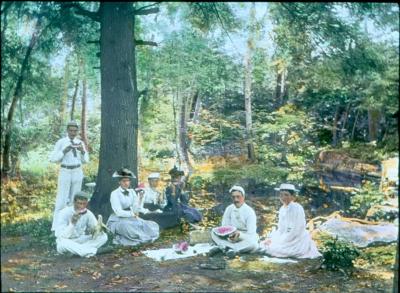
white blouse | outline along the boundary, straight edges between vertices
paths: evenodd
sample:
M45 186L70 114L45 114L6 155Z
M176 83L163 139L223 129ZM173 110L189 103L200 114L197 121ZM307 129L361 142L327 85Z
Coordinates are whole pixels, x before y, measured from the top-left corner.
M130 194L126 195L123 193L123 188L119 187L117 189L112 192L110 198L111 206L116 216L121 217L133 217L132 212L137 213L139 212L140 208L139 203L139 199L136 193L133 189L127 189L129 193ZM129 211L125 209L130 209L130 211Z

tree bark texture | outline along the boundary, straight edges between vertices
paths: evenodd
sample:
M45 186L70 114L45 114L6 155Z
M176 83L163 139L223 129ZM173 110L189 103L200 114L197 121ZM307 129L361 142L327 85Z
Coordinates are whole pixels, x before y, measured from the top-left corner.
M187 104L187 100L184 95L181 95L180 101L179 114L179 126L178 137L179 141L178 145L179 147L180 157L184 166L186 172L190 177L191 173L192 175L193 169L190 163L188 152L188 143L187 122L188 118L187 111L188 106Z
M339 118L340 112L340 105L336 106L335 114L333 123L332 128L332 146L336 146L338 142L337 139L337 126Z
M86 115L87 109L87 81L86 74L85 70L82 70L82 98L81 102L82 106L81 113L81 138L86 147L86 149L90 151L87 135L87 113ZM84 64L82 59L81 61L81 65L83 69L84 68Z
M251 94L252 72L252 62L251 60L254 47L254 42L253 33L250 29L249 38L247 44L247 50L245 56L245 83L244 88L245 100L246 134L247 145L248 153L248 159L251 161L255 161L255 154L254 147L252 139L253 139L252 132L252 119L251 98ZM250 12L250 21L253 25L255 17L255 7L254 2Z
M78 77L75 82L74 92L72 98L71 107L70 116L70 120L72 121L74 120L74 116L76 100L77 95L79 87L79 74L78 72Z
M369 136L369 140L370 142L374 141L378 139L379 124L380 116L380 111L376 109L369 109L368 112L368 124Z
M132 1L124 3L118 2L102 2L100 8L101 34L100 38L101 86L101 131L99 165L95 191L90 205L95 213L100 213L107 218L111 212L110 201L110 192L118 187L118 180L112 177L113 172L123 167L129 168L137 177L137 146L138 124L138 107L134 35L134 17ZM132 180L132 186L136 186L138 180Z

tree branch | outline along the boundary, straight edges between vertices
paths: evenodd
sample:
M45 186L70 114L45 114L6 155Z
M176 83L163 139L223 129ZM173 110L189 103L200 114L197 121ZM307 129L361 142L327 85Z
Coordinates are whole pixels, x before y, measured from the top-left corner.
M135 45L146 45L153 46L157 46L159 45L155 42L149 41L138 40L135 40Z
M61 5L62 9L75 8L75 12L76 14L88 17L95 21L99 22L100 20L100 16L98 12L92 12L85 9L80 5L75 3L61 3Z
M140 7L141 8L135 9L135 13L136 15L136 12L141 11L148 8L159 4L160 3L154 3L149 5L148 5Z
M92 41L87 41L88 44L100 44L100 40L90 40Z
M13 1L7 1L9 2L5 2L4 7L0 12L0 14L2 14L6 12L11 6L13 3Z
M144 9L135 10L134 15L145 15L157 13L159 12L159 8L158 7L154 7L156 8Z

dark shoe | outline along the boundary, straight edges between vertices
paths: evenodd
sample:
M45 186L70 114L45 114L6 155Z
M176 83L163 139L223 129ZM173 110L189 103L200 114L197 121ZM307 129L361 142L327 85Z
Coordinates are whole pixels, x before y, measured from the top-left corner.
M212 257L220 253L222 253L222 250L218 247L214 247L208 252L208 256L211 257Z
M229 259L234 259L236 255L236 252L232 250L228 250L225 254Z
M107 246L103 247L100 247L97 251L97 253L98 255L112 252L113 250L114 252L114 247L112 246Z

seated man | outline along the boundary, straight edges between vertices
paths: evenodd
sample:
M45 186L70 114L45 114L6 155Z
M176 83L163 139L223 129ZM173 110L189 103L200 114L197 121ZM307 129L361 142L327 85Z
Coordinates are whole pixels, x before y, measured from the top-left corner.
M59 212L56 219L55 232L57 247L57 252L62 253L69 252L80 256L89 258L97 253L97 249L107 242L107 235L103 232L101 232L101 228L92 212L87 209L86 208L91 195L81 191L75 194L73 202L73 206L67 206Z
M237 228L237 230L231 234L225 239L217 235L213 232L211 232L211 237L217 246L210 250L209 256L213 256L220 251L225 251L229 257L234 257L237 253L244 252L254 252L258 247L258 242L259 238L256 232L256 215L253 209L245 203L245 192L243 188L239 186L233 186L229 191L232 197L233 203L227 207L223 215L222 222L222 226L232 226Z
M310 258L315 258L321 256L317 249L317 248L306 228L306 223L304 210L302 206L294 201L295 199L295 192L296 190L293 184L281 184L280 187L274 189L280 191L280 200L283 205L279 211L278 229L270 234L266 240L260 243L261 250L272 256L279 257Z

